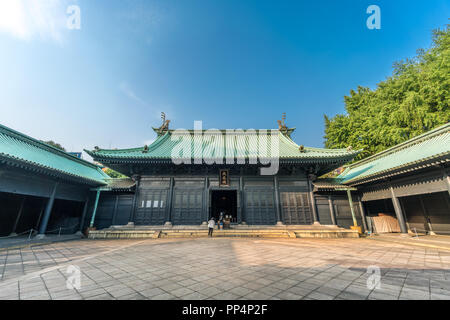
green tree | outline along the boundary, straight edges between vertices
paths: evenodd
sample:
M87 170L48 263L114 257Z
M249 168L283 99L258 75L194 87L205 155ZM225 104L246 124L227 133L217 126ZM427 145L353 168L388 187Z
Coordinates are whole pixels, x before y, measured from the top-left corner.
M55 142L51 140L49 141L41 141L47 144L57 148L63 151L65 151L67 150L58 143Z
M381 151L446 123L450 121L450 30L448 26L445 30L434 30L432 45L428 50L419 49L415 58L394 63L392 75L384 81L380 82L375 90L364 87L359 87L355 90L350 90L350 95L344 97L346 113L329 118L325 115L325 146L329 148L344 148L350 145L355 149L364 149L357 159L360 159Z
M106 174L112 178L126 178L128 177L114 170L109 168L105 168L104 171Z

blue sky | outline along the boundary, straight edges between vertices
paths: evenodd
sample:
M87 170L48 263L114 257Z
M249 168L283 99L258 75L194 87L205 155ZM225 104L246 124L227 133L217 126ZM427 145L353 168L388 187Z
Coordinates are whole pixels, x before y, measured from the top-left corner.
M322 147L324 130L323 114L332 115L344 112L343 97L359 85L372 87L391 74L393 62L415 55L416 49L430 47L432 29L444 27L450 16L450 3L444 0L412 1L397 0L383 1L348 0L338 1L165 0L158 1L145 0L1 0L0 8L0 123L39 139L54 139L72 152L96 146L106 148L121 148L141 146L155 138L151 126L160 126L160 111L166 112L173 128L193 128L193 120L202 120L204 128L274 128L283 111L287 113L287 125L297 127L294 139L299 145ZM381 30L369 30L366 26L367 6L377 4L381 10ZM71 5L79 6L81 14L81 30L68 30L65 26L68 15L65 10Z

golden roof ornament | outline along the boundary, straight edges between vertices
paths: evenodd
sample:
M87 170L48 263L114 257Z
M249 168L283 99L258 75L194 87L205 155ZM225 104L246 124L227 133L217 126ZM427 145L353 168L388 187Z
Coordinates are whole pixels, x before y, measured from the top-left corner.
M286 125L286 114L284 111L282 114L282 120L277 120L278 126L278 130L284 135L290 138L291 135L295 128L288 128Z
M156 132L158 136L164 135L169 129L169 126L170 120L166 120L166 114L163 112L161 112L162 125L158 128L152 127L152 129Z

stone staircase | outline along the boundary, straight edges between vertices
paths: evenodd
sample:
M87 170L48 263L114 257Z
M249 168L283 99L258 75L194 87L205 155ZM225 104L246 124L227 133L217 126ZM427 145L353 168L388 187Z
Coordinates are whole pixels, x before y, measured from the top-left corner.
M316 227L312 228L308 226L304 228L269 227L263 228L234 229L214 230L213 234L213 238L226 237L265 238L358 238L359 235L357 231L334 227ZM160 238L204 238L208 237L208 228L161 228L157 229L153 228L113 228L115 227L101 230L90 230L88 236L89 239L130 239L151 238L155 239Z

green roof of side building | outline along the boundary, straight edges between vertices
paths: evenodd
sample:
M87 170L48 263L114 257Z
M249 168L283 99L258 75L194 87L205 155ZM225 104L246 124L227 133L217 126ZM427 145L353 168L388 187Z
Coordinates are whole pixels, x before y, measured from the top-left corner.
M16 166L37 171L48 175L55 176L60 178L94 186L106 185L105 179L110 177L104 173L99 166L84 160L78 158L66 152L23 134L0 124L0 163L5 163Z
M450 122L444 125L374 155L349 165L336 179L345 184L355 185L367 182L374 181L387 175L394 175L404 173L428 165L441 164L450 162Z
M360 151L343 149L330 149L303 147L298 145L286 135L276 129L272 137L270 130L203 130L201 134L196 134L191 130L169 130L164 134L159 136L150 146L128 149L97 149L90 151L84 150L96 160L101 161L120 161L127 162L151 160L199 159L225 158L229 157L250 159L261 158L271 158L278 157L280 161L291 162L347 162L354 158ZM271 150L272 146L278 144L278 150ZM255 146L263 146L258 148Z

